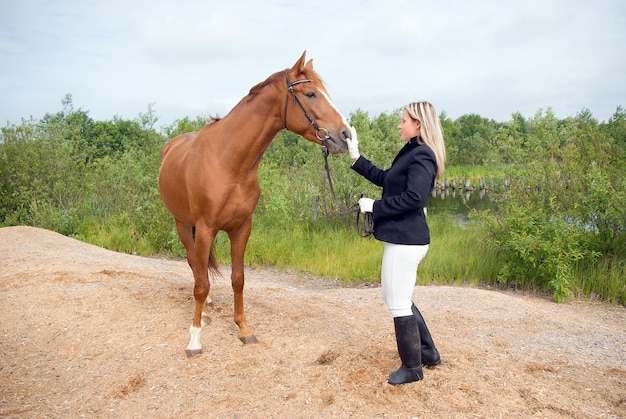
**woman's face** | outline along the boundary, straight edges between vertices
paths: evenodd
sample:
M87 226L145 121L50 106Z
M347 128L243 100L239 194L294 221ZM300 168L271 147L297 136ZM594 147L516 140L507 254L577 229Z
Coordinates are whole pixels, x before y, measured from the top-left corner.
M420 129L420 122L412 119L406 110L403 110L402 114L402 118L400 123L398 127L402 141L407 141L416 136L419 135Z

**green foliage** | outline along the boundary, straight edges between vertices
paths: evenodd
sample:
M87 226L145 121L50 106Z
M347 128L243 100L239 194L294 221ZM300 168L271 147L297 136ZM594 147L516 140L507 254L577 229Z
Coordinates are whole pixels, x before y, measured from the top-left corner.
M474 114L462 116L455 121L459 128L460 139L456 145L456 149L451 150L454 164L469 165L480 165L497 163L497 150L493 143L494 133L496 130L496 123Z
M613 254L626 258L626 186L626 151L617 145L613 138L606 136L593 121L579 119L575 122L578 126L568 141L558 152L558 159L544 176L551 180L551 184L571 221L584 231L588 246L595 251L604 254Z
M594 258L596 254L587 250L582 244L580 232L564 219L552 216L559 213L554 199L550 199L546 208L540 205L522 206L508 202L501 209L503 216L493 218L488 225L491 236L490 244L496 248L504 258L504 263L497 277L498 282L519 285L525 288L552 291L555 301L559 302L573 295L573 264L583 258Z
M494 214L475 215L488 226L491 246L500 251L505 261L498 278L500 282L551 291L556 301L561 301L577 292L588 290L589 281L579 276L582 266L597 266L599 259L608 257L616 262L618 270L626 258L626 213L625 154L612 138L606 137L595 121L584 112L575 119L557 123L549 113L544 120L538 117L533 122L534 129L528 136L543 145L544 158L516 172L519 179L500 202ZM616 271L611 267L603 276L613 278ZM594 289L594 293L602 294L602 290ZM595 281L594 287L604 288ZM562 136L564 131L570 133L567 137ZM622 278L622 294L624 285Z
M520 113L515 113L510 123L499 126L495 134L495 139L502 164L520 164L527 160L529 151L527 146L530 129L528 123Z
M184 117L183 119L175 121L171 125L163 127L163 133L167 139L171 139L178 135L189 132L198 132L206 125L210 122L210 118L201 116L199 116L194 120L192 120L188 117Z
M610 119L608 124L604 124L602 128L606 135L614 140L616 145L626 151L626 112L622 106L618 106L616 111Z
M470 113L452 121L443 111L441 117L447 144L448 162L446 175L449 180L485 179L498 206L493 213L472 213L471 221L462 225L439 214L428 215L434 242L418 273L418 283L499 284L552 292L558 302L572 295L594 296L626 305L626 115L620 106L607 123L598 123L585 108L574 117L558 120L550 109L540 110L529 120L516 113L510 122L499 123ZM86 111L74 108L70 94L62 100L63 110L38 120L23 120L0 129L0 225L31 225L45 228L117 251L185 257L173 220L161 202L157 186L161 147L167 140L181 133L200 130L210 121L210 117L184 118L156 132L153 108L135 120L93 121ZM382 191L352 171L348 155L328 156L338 206L331 195L320 147L284 129L273 140L258 168L261 193L246 257L247 265L274 267L340 279L351 283L378 282L383 246L372 238L363 240L354 233L354 215L339 215L340 208L354 205L362 193L377 199ZM400 109L373 117L359 109L350 116L350 123L358 129L360 148L366 157L383 169L389 166L402 143L397 133ZM219 259L228 264L229 245L225 234L218 234L216 243Z
M449 118L445 112L440 113L440 121L442 126L446 145L447 161L446 169L454 165L461 164L461 160L459 154L459 150L462 139L459 125L453 120Z
M458 221L445 214L431 216L429 211L428 222L432 239L427 256L419 265L418 278L418 284L463 284L480 285L493 282L492 278L496 277L502 266L502 259L499 254L499 250L489 247L486 240L486 234L481 223L471 221L467 224L459 225Z
M81 151L78 143L80 130L56 120L47 124L38 124L35 120L22 121L21 125L8 126L2 130L2 149L0 155L0 217L2 225L27 224L56 230L64 234L70 234L76 226L75 217L84 197L85 187L82 181L86 172L86 155ZM81 118L74 118L81 127L84 120L81 113Z
M96 122L91 125L89 131L83 139L82 144L89 151L90 159L96 160L107 156L115 158L122 156L126 151L139 150L143 149L147 150L151 150L155 144L155 141L160 141L160 137L157 136L155 132L149 129L143 129L139 122L123 120L116 118L110 122Z

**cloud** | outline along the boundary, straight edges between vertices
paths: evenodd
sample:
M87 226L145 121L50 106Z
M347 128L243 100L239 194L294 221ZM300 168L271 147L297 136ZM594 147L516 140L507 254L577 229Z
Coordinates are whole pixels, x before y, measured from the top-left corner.
M72 94L76 106L88 110L93 118L107 119L117 115L132 119L153 103L162 123L199 113L225 115L251 87L276 71L292 66L304 49L327 84L335 103L346 115L359 108L373 115L394 110L412 100L427 99L454 118L470 112L502 121L518 110L529 117L541 107L552 106L558 118L572 115L587 106L598 119L608 119L626 96L626 58L621 52L626 41L626 5L620 0L601 0L593 4L581 0L548 2L532 0L504 3L494 0L429 2L402 0L319 1L298 3L277 0L262 2L247 0L224 2L215 0L147 1L112 0L105 2L22 0L0 2L0 87L4 96L0 106L0 121L16 121L23 117L57 111L65 94Z

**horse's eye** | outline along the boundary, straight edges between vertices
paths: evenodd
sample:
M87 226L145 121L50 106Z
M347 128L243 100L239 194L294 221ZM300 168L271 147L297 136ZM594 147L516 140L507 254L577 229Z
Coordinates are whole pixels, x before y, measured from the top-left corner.
M314 92L310 92L305 94L306 97L311 99L316 97L316 94Z

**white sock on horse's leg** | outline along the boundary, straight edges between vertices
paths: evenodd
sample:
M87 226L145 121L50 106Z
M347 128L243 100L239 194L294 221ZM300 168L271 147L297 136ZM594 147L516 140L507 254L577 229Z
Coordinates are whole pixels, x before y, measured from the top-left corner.
M194 327L193 325L189 327L190 335L190 340L188 345L186 349L188 351L201 351L202 349L202 345L200 340L201 330L202 330L200 326L200 328Z

